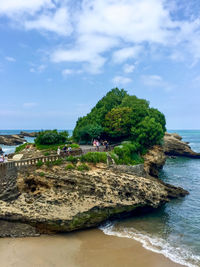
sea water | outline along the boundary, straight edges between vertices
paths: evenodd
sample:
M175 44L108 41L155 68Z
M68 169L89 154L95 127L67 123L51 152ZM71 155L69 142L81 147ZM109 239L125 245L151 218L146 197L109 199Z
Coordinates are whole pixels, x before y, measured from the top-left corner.
M189 191L189 195L180 199L171 201L152 213L131 218L106 225L101 228L105 234L134 239L140 241L145 248L164 255L173 261L188 266L200 266L200 159L178 158L173 159L169 158L160 174L160 179L166 182L183 188ZM172 132L176 132L182 136L184 141L190 142L191 148L197 152L200 152L200 131L170 131Z

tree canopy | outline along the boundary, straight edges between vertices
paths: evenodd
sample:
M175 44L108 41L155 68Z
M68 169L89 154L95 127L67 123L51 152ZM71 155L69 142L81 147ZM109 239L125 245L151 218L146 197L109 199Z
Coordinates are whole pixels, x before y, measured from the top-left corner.
M135 143L137 147L146 148L159 143L164 135L166 122L165 117L159 110L152 108L147 100L138 98L134 95L130 95L123 89L115 88L108 92L96 105L91 111L90 113L83 117L78 119L73 134L74 139L79 142L91 142L93 138L106 139L110 141L116 142L127 140L129 140Z

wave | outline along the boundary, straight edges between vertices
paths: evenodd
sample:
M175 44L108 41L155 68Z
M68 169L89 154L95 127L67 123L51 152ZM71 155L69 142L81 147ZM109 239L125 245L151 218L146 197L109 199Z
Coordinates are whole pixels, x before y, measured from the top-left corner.
M108 223L104 225L99 228L107 235L110 235L125 238L133 239L140 242L144 248L156 253L162 254L174 262L180 264L190 267L196 267L200 266L200 256L196 255L194 255L189 249L186 249L182 247L176 247L172 245L165 240L160 238L154 237L151 236L145 233L145 234L139 232L135 229L131 227L132 228L128 228L120 227L120 229L115 230L115 224L113 223Z

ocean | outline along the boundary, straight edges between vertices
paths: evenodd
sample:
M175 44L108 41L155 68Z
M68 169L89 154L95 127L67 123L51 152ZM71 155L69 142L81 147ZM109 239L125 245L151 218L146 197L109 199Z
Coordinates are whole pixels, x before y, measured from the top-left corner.
M171 184L182 187L190 192L190 194L184 198L174 200L151 213L123 220L108 223L99 228L107 235L112 235L127 238L134 239L142 243L143 247L147 249L164 255L173 261L190 267L200 266L200 181L200 159L178 158L173 159L169 158L160 174L160 178L164 181ZM195 152L200 152L200 131L182 130L184 131L177 130L168 132L176 132L182 136L184 141L190 142L190 145ZM4 131L0 130L0 134L15 134L20 132L19 130L13 131ZM14 151L16 147L4 147L5 150ZM33 138L28 141L33 142Z
M200 159L178 158L175 159L169 158L160 174L160 178L164 181L183 188L189 191L190 194L184 198L174 200L160 208L154 212L149 214L138 216L134 218L108 223L100 228L106 235L113 235L121 237L134 239L142 243L143 247L150 250L164 255L173 261L190 267L200 266ZM200 152L200 131L195 130L195 131L184 130L184 131L177 130L168 132L176 132L182 136L184 141L190 142L192 149L197 152Z

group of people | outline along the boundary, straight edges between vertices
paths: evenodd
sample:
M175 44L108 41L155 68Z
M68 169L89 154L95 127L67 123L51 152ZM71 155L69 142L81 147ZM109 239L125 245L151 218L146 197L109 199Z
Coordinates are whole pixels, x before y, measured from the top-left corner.
M62 153L69 156L71 153L71 151L72 149L70 145L68 148L66 144L61 151L61 148L59 147L58 146L57 153L59 157L61 154Z
M2 153L0 156L0 163L4 163L8 162L8 157L6 153L5 157Z
M107 140L101 141L103 140L99 141L98 139L94 139L93 142L93 146L96 147L96 150L99 151L99 147L102 145L103 145L105 149L103 150L108 151L109 145L108 141Z

